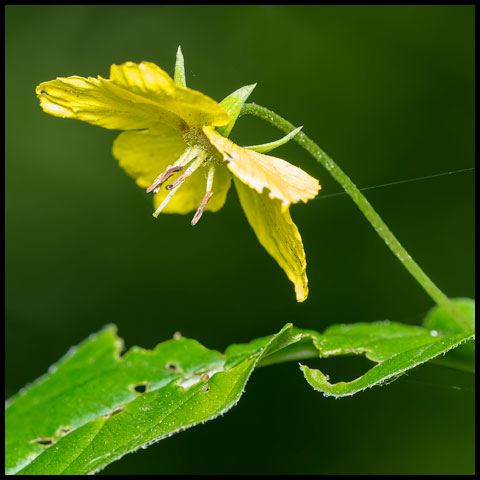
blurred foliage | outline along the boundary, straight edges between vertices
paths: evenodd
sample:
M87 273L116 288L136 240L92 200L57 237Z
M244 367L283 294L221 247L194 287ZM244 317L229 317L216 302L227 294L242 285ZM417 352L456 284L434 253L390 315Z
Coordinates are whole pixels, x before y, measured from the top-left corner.
M302 233L307 257L311 296L299 306L283 273L257 242L233 193L221 212L205 215L194 229L185 216L151 217L152 202L117 166L110 149L116 133L79 122L50 117L42 112L34 92L36 84L62 75L107 76L111 63L151 60L173 75L177 46L182 45L188 85L220 100L240 86L259 82L250 100L271 108L303 129L362 187L472 167L474 150L474 6L6 6L6 295L7 397L40 375L73 344L112 321L130 343L150 347L177 331L216 349L275 331L290 320L300 327L321 330L334 323L350 323L387 318L417 325L431 306L430 299L399 264L346 196L320 199L292 208L292 216ZM473 377L429 364L389 387L369 391L361 396L338 401L319 397L300 377L295 364L257 371L239 408L225 418L179 435L128 457L106 469L104 473L407 473L474 473ZM474 175L469 172L368 191L367 197L418 263L448 296L474 296ZM243 116L237 123L230 138L245 146L278 139L278 131L256 119ZM340 189L308 155L292 143L281 147L277 154L320 179L324 196ZM339 379L347 378L362 365L335 361ZM277 402L272 406L268 393L274 386L280 388ZM236 461L239 451L249 451L240 466Z

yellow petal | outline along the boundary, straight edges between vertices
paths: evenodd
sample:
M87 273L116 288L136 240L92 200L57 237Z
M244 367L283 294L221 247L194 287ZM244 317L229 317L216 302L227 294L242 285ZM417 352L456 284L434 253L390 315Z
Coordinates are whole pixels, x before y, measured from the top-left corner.
M321 188L317 180L299 168L281 159L242 148L220 135L210 128L204 128L204 131L212 143L221 153L230 171L243 182L261 194L266 187L270 190L267 196L281 200L284 210L292 203L301 201L305 202L315 197Z
M72 76L67 78L61 78L40 84L35 91L45 112L55 116L66 118L74 118L110 129L133 130L151 128L163 124L183 132L188 126L196 127L204 125L222 125L228 122L228 114L218 103L199 92L176 85L166 73L154 64L145 62L138 64L128 62L120 66L111 65L111 79Z
M162 124L167 124L179 130L185 127L185 122L178 116L147 99L116 85L110 81L102 78L85 78L73 76L75 77L61 78L40 84L35 90L40 100L40 104L45 112L55 116L66 118L73 118L110 129L131 130L148 128Z
M110 80L114 83L126 89L150 100L183 119L187 125L195 127L208 126L219 126L228 123L229 115L218 103L202 93L176 84L172 78L158 66L150 62L143 62L139 64L127 62L121 65L111 65Z
M206 193L206 184L208 169L208 165L199 167L191 176L187 178L173 196L167 205L162 211L164 213L173 213L184 214L196 211ZM219 164L215 170L215 174L212 189L213 193L204 210L215 212L222 208L226 200L227 194L231 184L231 175L225 166ZM154 197L154 207L156 210L169 192L164 186ZM181 174L181 172L171 177L171 181L165 183L170 183Z
M292 220L288 209L282 208L281 200L269 198L266 192L259 194L234 177L235 184L243 210L260 243L277 262L287 275L290 280L294 283L297 301L302 302L308 297L308 282L306 274L306 259L302 241L298 229Z
M154 180L159 175L176 161L181 155L187 147L182 137L174 130L168 127L161 126L156 129L151 131L147 130L143 131L123 132L116 138L113 144L113 155L119 162L119 166L125 170L127 174L134 178L137 184L143 188L147 188Z

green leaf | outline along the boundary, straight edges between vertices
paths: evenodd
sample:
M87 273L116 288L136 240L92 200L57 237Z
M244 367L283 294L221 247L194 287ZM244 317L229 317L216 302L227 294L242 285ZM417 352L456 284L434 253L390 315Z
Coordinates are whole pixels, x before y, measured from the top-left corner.
M247 99L253 90L256 86L256 84L252 84L243 87L237 90L225 98L220 104L228 113L230 117L229 123L224 126L218 127L217 126L217 130L222 136L227 137L229 136L244 104Z
M441 306L435 306L428 314L424 321L424 326L432 330L437 330L446 333L455 333L462 332L465 330L463 326L456 321L454 317L450 316ZM457 308L464 316L473 331L475 328L475 302L473 299L465 298L459 298L457 299L451 299L451 300Z
M469 342L451 351L446 355L435 359L435 363L472 372L475 372L475 342ZM449 315L440 307L436 305L430 312L425 319L424 326L432 331L440 332L439 334L464 332L464 326L458 324L454 318ZM475 300L467 298L452 299L452 301L467 320L473 330L475 328Z
M323 392L325 396L332 396L339 397L352 395L373 386L382 384L397 377L405 372L450 350L469 340L474 339L474 332L442 335L437 332L420 327L410 326L388 321L371 323L362 323L350 325L339 325L328 328L323 334L315 334L311 335L313 341L320 353L321 357L349 354L363 354L377 364L360 377L350 382L340 382L333 384L328 383L328 376L316 369L311 369L307 366L301 365L302 370L308 383L316 390Z
M110 325L72 349L42 377L19 392L6 404L6 474L92 474L124 455L199 423L212 419L225 412L237 403L243 392L247 381L255 367L285 361L354 353L365 354L378 364L357 380L331 385L320 371L301 366L307 381L316 389L327 395L350 395L365 388L380 384L473 338L473 332L444 333L436 332L434 336L429 329L387 322L332 326L323 333L297 329L288 324L275 335L256 339L249 343L230 345L224 354L205 348L194 340L176 336L151 350L133 347L121 357L123 342L117 337L115 327Z
M269 152L278 147L286 143L296 135L304 126L300 126L292 131L288 134L276 141L263 144L243 147L243 148L252 150L256 151L260 153L265 153Z
M152 352L135 346L120 357L123 342L116 336L114 327L110 326L73 348L44 376L20 392L8 402L6 413L6 474L83 474L94 473L125 454L196 424L216 417L232 407L239 399L250 374L258 361L266 355L290 341L291 326L287 326L277 334L267 339L248 357L225 370L224 366L229 357L202 346L194 340L181 337L161 343ZM147 391L141 394L135 390L146 385Z
M181 49L179 45L176 56L176 61L174 75L174 80L177 85L184 87L186 87L186 80L184 64L184 58Z

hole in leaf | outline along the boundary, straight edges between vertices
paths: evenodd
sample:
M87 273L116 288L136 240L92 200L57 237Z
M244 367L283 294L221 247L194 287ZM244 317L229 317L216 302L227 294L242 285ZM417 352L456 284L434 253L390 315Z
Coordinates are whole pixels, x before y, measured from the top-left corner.
M70 427L62 426L60 426L55 434L55 436L60 437L67 435L69 432L70 434L71 429Z
M360 377L372 368L377 365L377 363L368 359L364 354L351 354L347 355L341 355L315 359L310 359L305 363L308 367L319 370L327 376L328 383L333 384L340 382L350 382Z
M108 414L107 415L107 419L108 419L120 413L124 410L124 409L123 405L122 407L119 407L113 410Z
M34 443L41 445L47 448L53 445L54 441L53 437L41 437L30 441L29 443L33 444Z
M143 384L134 385L133 387L134 391L140 394L142 394L148 391L148 385L147 383L143 383Z
M165 366L166 369L174 373L182 373L182 370L180 366L174 362L168 362Z

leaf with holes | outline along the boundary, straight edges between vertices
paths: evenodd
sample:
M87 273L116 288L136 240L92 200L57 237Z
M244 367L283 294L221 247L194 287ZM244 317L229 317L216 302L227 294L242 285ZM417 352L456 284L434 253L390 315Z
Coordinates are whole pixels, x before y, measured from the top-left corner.
M308 382L316 389L328 395L351 395L365 388L383 383L422 363L438 356L474 338L474 332L452 332L387 322L332 326L322 334L313 331L296 329L289 323L274 335L257 339L247 344L230 345L224 354L205 348L194 340L176 336L151 350L133 347L121 357L123 343L116 335L115 326L109 326L72 349L42 377L22 390L6 403L6 474L92 474L124 455L199 423L215 418L235 405L241 396L248 379L255 367L291 360L357 353L364 353L378 364L353 382L329 383L327 375L305 366L301 367Z
M21 391L8 402L6 413L6 474L84 474L96 472L123 455L189 427L216 417L232 407L239 399L249 375L259 360L292 340L291 327L287 326L276 335L264 339L248 357L225 369L226 357L220 353L206 348L194 340L181 337L161 343L152 351L134 347L120 357L123 342L116 336L115 327L109 326L71 350L41 378Z

